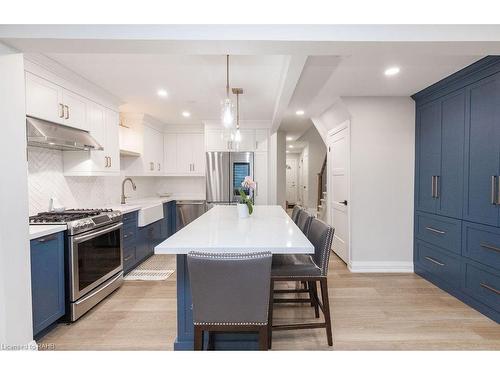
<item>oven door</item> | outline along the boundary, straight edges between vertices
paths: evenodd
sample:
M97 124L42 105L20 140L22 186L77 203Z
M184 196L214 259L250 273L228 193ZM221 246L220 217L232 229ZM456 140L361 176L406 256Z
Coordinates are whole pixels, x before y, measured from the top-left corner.
M123 270L122 227L122 222L111 226L72 237L70 243L70 263L69 267L71 284L71 301L74 302L118 272Z

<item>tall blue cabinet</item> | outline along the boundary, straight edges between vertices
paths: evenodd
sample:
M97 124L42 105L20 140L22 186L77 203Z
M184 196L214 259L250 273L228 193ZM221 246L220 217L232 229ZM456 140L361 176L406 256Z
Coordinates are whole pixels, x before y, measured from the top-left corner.
M416 134L414 264L415 272L494 320L500 323L500 56L488 56L414 95L416 106Z

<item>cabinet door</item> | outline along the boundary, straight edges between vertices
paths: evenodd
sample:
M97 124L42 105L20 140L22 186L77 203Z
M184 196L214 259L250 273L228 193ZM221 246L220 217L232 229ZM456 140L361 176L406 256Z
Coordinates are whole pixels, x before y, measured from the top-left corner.
M465 187L464 218L470 221L497 226L499 221L499 213L498 206L493 204L492 189L492 176L499 176L499 148L500 118L499 114L500 102L500 76L497 75L484 79L473 85L469 89L469 96L470 110L466 141L466 154L468 161L465 165L466 180Z
M158 138L160 138L163 144L163 138L160 132L148 126L144 126L144 151L143 155L144 173L152 175L158 174L157 170L157 166L158 160L162 160L158 156L158 148L157 146Z
M165 174L175 174L177 171L177 134L164 134L164 156Z
M246 129L248 130L240 130L241 136L241 142L238 144L235 142L232 143L232 151L254 151L256 146L255 141L255 130L251 129Z
M451 94L442 100L441 132L442 136L441 151L441 165L437 188L438 192L437 207L437 213L447 216L458 218L462 218L463 196L463 174L464 142L465 120L465 91L461 90L460 92Z
M87 100L79 95L67 90L63 89L62 92L62 103L66 106L65 111L65 125L84 130L89 130L87 119Z
M27 115L61 124L65 124L64 116L61 105L62 105L62 88L59 86L51 82L27 72L25 73L26 102L26 111Z
M416 186L417 188L417 194L416 205L418 210L429 212L435 212L436 208L436 200L432 195L432 186L433 176L440 175L441 145L441 100L436 100L417 109L417 147L418 157Z
M156 175L160 175L164 174L164 148L163 135L160 131L156 131L155 143L154 144L155 158L154 156L155 162L155 173Z
M192 144L193 140L193 134L177 134L177 173L182 174L189 174L193 173L193 151L194 145Z
M105 111L105 155L108 156L108 166L106 169L107 171L115 174L120 172L120 162L119 139L119 115L117 112L107 109Z
M229 142L225 139L223 130L214 130L212 129L205 132L206 139L205 140L206 151L230 151L228 146Z
M90 152L93 163L92 169L96 171L107 172L109 163L107 158L106 131L105 108L95 103L89 103L87 114L88 114L89 128L91 134L104 149L100 151L92 151Z
M192 154L193 174L200 175L205 175L205 166L206 160L205 162L204 138L204 134L192 134Z
M31 272L32 294L33 326L33 334L35 335L47 327L65 314L65 296L64 263L64 242L62 232L31 241Z

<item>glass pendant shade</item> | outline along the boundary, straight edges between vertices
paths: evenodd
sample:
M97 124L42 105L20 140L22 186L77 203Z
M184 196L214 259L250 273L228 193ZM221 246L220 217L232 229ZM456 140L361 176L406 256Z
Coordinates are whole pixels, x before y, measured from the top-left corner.
M239 128L237 128L235 134L234 138L235 142L236 142L240 143L241 141L241 133Z
M230 99L228 98L227 98L222 101L221 115L221 119L223 124L225 128L232 128L234 124L234 113L233 105Z

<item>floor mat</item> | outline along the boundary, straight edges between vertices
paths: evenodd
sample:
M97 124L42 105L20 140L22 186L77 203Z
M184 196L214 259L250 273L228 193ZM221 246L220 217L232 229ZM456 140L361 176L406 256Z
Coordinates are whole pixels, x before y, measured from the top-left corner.
M176 271L172 268L172 263L171 258L167 255L153 255L125 276L124 279L127 281L136 280L155 281L165 280Z

